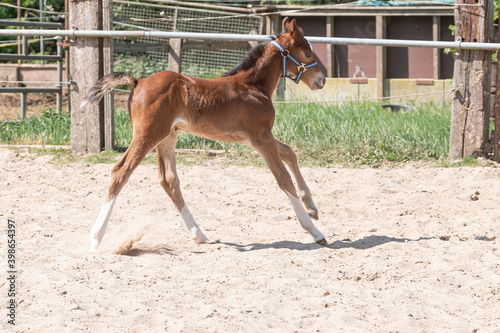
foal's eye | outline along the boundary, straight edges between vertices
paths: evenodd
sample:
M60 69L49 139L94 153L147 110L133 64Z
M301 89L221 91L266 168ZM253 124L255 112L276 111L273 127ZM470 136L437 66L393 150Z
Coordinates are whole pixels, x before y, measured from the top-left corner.
M307 57L305 58L310 58L311 57L311 53L310 55L309 53L305 55Z

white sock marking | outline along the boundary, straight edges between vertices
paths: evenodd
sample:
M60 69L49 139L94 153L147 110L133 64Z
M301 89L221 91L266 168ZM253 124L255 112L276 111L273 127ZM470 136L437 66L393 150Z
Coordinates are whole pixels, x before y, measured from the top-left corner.
M90 232L90 247L89 252L96 252L101 242L102 238L104 234L113 208L116 200L116 197L103 204L101 208L100 212Z
M312 235L314 240L317 241L321 240L325 238L323 234L315 227L312 221L304 207L298 198L297 198L288 192L285 192L290 200L302 227L306 230Z
M211 242L209 240L203 233L199 227L194 219L194 218L186 205L184 205L180 212L182 218L185 224L191 238L198 244Z

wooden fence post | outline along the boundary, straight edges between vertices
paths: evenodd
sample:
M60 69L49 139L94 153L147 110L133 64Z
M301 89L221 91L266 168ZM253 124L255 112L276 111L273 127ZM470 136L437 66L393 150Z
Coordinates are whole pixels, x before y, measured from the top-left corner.
M333 78L335 75L334 71L335 67L335 54L334 45L332 44L326 44L327 54L327 77ZM334 37L334 17L332 16L327 16L326 19L326 36L329 37Z
M385 79L387 75L386 62L386 47L382 46L376 46L376 65L377 87L377 98L384 98L384 89ZM381 15L376 15L376 39L386 39L386 17Z
M460 54L455 58L454 73L454 84L456 89L452 104L452 109L450 135L450 147L449 156L450 160L473 155L484 155L488 146L489 136L491 73L491 51L458 50ZM465 42L491 42L493 38L493 0L465 0L455 7L455 36Z
M182 44L182 39L178 38L170 38L169 44L168 63L168 70L173 71L179 73L181 72L181 66Z
M281 32L282 24L281 18L280 14L276 13L271 15L266 16L266 35L276 35ZM273 95L273 97L283 100L285 97L285 78L282 78L278 83L277 87Z
M71 149L78 152L100 152L104 145L104 121L103 102L87 106L83 109L80 109L80 105L83 99L90 89L103 74L102 49L102 40L99 38L76 38L70 47L70 77L75 83L70 87L71 133ZM70 0L69 11L70 27L82 30L102 30L102 0L88 1Z
M494 133L491 140L493 151L493 160L500 163L500 61L498 56L500 56L500 52L498 52L497 55L496 81L496 89L494 109L495 122L494 129ZM496 43L500 43L500 29L497 29Z
M440 73L441 69L440 62L440 56L441 50L434 47L433 52L433 76L434 80L439 80L440 78ZM432 33L433 37L433 41L438 41L440 40L440 36L441 30L440 32L441 17L439 16L433 16L433 29Z
M104 149L113 149L115 138L115 114L114 95L113 91L108 91L104 96ZM103 75L107 75L113 73L113 38L103 38L102 44L103 66ZM102 30L113 30L113 0L102 0Z
M104 149L113 149L114 143L114 91L108 91L104 97ZM107 75L113 72L113 59L114 55L113 48L113 38L103 38L103 75ZM102 5L103 11L102 15L103 19L103 30L113 30L113 5L112 0L102 0Z

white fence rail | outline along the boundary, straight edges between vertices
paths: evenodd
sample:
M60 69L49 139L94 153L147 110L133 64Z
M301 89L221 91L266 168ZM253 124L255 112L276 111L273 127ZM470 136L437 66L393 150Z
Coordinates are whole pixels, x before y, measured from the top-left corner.
M255 41L262 42L271 41L274 36L266 35L232 34L198 33L178 32L148 31L83 30L34 30L0 29L0 36L43 36L80 37L108 38L117 37L135 37L176 38L208 40L247 41ZM312 37L306 37L311 43L316 43L340 45L367 45L391 47L415 47L438 48L442 49L446 48L450 48L458 50L489 50L493 51L500 50L500 43L484 43L462 42L460 39L454 42L438 41L405 40L389 39L371 39L328 37Z

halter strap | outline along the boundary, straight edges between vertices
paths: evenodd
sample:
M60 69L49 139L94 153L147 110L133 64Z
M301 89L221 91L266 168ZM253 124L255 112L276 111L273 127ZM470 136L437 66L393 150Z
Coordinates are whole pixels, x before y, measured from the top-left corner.
M281 46L279 43L274 40L269 42L274 46L281 52L282 56L282 77L288 78L297 84L298 84L303 74L306 70L318 65L317 61L314 61L308 64L301 63L289 53L289 51ZM290 76L286 75L287 60L291 61L296 65L298 69L298 73L296 78L294 79Z

